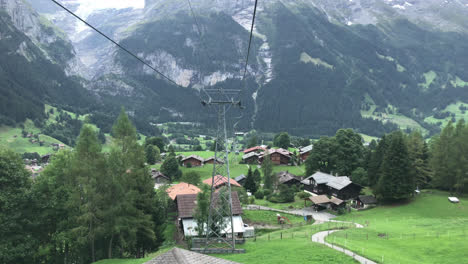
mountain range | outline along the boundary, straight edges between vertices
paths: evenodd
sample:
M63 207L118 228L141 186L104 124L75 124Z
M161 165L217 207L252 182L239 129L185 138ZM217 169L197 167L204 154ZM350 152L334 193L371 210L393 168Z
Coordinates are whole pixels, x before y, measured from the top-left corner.
M245 83L241 81L248 43L254 0L192 0L195 17L191 14L188 0L146 0L144 8L110 9L98 10L86 15L85 19L179 84L174 86L96 33L80 24L71 16L47 0L0 0L2 24L0 31L1 62L2 102L19 102L22 106L49 103L87 111L109 114L122 106L142 123L174 121L193 121L212 125L214 114L200 105L206 88L242 89L240 97L246 110L232 110L232 117L241 119L238 130L286 131L299 135L313 136L334 134L338 128L349 127L366 134L377 136L397 128L419 130L428 135L437 132L442 124L449 120L463 118L468 96L468 0L335 0L283 0L259 1L248 73ZM15 116L6 106L1 112L3 119L18 122L25 118L40 118L40 108ZM75 12L79 9L79 1L63 0L63 4ZM31 80L25 83L25 75Z

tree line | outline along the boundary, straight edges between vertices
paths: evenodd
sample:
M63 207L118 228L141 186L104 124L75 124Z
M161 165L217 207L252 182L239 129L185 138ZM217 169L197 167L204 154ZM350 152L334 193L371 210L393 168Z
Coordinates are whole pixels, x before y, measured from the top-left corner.
M96 132L91 126L84 125L78 138L75 149L71 151L64 150L55 155L42 174L32 181L19 155L7 150L0 150L0 218L0 263L91 263L101 259L119 257L142 257L147 253L158 249L164 241L163 233L167 216L168 198L164 190L156 192L148 169L145 164L146 160L144 147L138 144L136 130L123 110L112 128L113 143L110 153L104 154Z
M424 188L435 188L448 191L455 194L468 193L468 166L466 162L468 158L468 127L464 121L460 121L455 125L450 121L440 134L433 137L427 142L419 131L408 134L398 131L386 134L377 141L373 140L368 146L363 146L361 136L350 129L341 129L332 137L323 137L314 143L314 146L305 163L307 176L311 175L317 171L321 171L335 175L350 176L352 181L363 186L369 186L378 198L385 201L392 201L406 199L412 196L416 190Z

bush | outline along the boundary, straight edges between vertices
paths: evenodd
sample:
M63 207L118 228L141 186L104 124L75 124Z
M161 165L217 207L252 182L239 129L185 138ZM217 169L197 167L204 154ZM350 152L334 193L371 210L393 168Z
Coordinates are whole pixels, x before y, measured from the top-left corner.
M250 198L249 196L248 203L251 204L255 204L255 199L252 195Z
M264 198L264 194L263 191L259 190L254 194L254 195L256 199L262 199Z
M271 190L267 189L266 188L263 192L264 196L270 196L272 194Z
M297 195L298 197L302 199L306 199L310 197L311 195L312 194L302 191L304 192L299 192Z

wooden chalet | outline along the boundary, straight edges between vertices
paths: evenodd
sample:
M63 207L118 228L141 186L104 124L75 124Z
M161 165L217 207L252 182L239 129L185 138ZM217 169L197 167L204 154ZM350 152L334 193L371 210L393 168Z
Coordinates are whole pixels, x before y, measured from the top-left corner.
M292 174L287 171L282 171L278 173L277 172L276 176L278 179L278 184L282 184L286 185L290 187L294 185L298 186L299 184L300 186L301 182L300 178L293 174Z
M291 159L292 153L287 150L280 148L278 149L270 149L264 152L260 158L260 162L264 163L263 162L263 160L266 155L269 155L272 162L277 165L289 165Z
M318 194L328 194L329 188L327 184L330 180L334 178L334 176L329 174L320 172L317 172L312 175L301 181L301 182L304 186L304 190Z
M197 194L181 194L183 195L178 195L176 200L177 206L178 220L178 224L184 232L184 236L189 237L198 236L197 224L194 218L195 211L197 207ZM245 230L241 215L243 213L239 198L237 192L231 192L232 204L232 211L233 217L234 231L237 237L242 237ZM230 224L227 217L226 220L226 228L224 229L224 233L230 233L231 229ZM216 204L219 199L219 193L214 193L214 201Z
M153 179L155 184L165 184L170 183L170 178L161 173L161 172L154 169L151 170L152 179Z
M338 176L340 177L335 177L328 182L327 185L329 188L329 194L338 198L344 200L354 199L359 196L362 186L359 185L354 183L346 176Z
M214 155L213 157L211 157L207 159L205 159L203 163L206 164L214 164L215 160L215 159ZM222 159L218 158L216 160L216 164L224 164L224 161Z
M242 159L242 163L249 164L258 164L260 159L261 154L254 152L250 152L250 153L243 155Z
M299 149L299 154L302 161L305 161L309 155L313 148L313 145L310 145Z
M214 180L215 188L216 189L218 189L224 186L228 183L228 178L220 175L216 175ZM230 182L231 186L234 186L241 187L241 186L238 182L231 178L229 182ZM209 178L203 181L203 183L204 183L211 186L212 184L212 178Z
M190 163L192 167L202 166L204 162L204 160L202 157L195 155L191 155L187 157L186 157L181 160L183 166L186 167Z

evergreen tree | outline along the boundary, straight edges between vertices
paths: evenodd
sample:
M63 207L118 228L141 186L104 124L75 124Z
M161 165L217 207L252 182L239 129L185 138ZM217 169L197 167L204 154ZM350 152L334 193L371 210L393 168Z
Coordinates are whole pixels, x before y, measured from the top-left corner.
M410 161L411 165L411 169L412 177L415 180L414 185L415 188L426 188L431 180L431 173L429 165L429 156L427 146L422 136L419 132L412 132L408 137L407 142Z
M311 151L305 163L306 171L306 175L311 175L317 171L325 172L330 173L335 170L337 157L336 156L336 141L332 138L326 137L321 137L314 145L314 147Z
M336 158L336 172L341 175L350 175L357 168L362 166L364 159L364 148L362 142L362 137L351 129L341 129L337 131L335 136L336 146L335 152Z
M172 180L178 180L182 176L182 172L179 168L179 163L173 152L171 152L165 159L162 165L161 166L161 172Z
M261 182L261 175L260 171L256 168L253 173L253 177L255 182L257 186L260 186Z
M275 186L275 178L273 172L273 163L272 163L270 155L269 154L265 156L264 156L262 165L261 169L262 168L264 180L264 189L273 190L273 189Z
M147 145L146 144L145 149L146 160L148 164L154 164L158 161L160 160L160 151L158 147L154 145Z
M258 187L256 182L252 171L250 165L249 168L245 182L244 186L246 190L250 191L253 194L257 191Z
M411 166L409 158L408 151L402 132L398 131L391 134L389 145L382 162L378 184L376 191L379 197L384 200L399 200L408 198L413 194L414 188L414 180L411 173Z
M456 183L456 170L455 172L456 164L456 158L453 151L454 143L453 139L455 135L455 129L452 123L453 122L449 122L445 128L444 128L439 136L432 139L432 155L431 164L433 169L434 175L434 183L437 187L445 190L454 191L454 187Z
M384 135L381 139L376 148L370 155L370 159L368 163L368 183L371 188L375 189L376 186L379 180L381 166L382 164L383 158L388 147L388 137L390 136Z
M31 221L35 219L35 216L31 214L31 207L30 186L31 188L30 174L25 168L20 156L8 150L0 150L0 263L33 263L33 254L38 248L32 235L33 227Z

